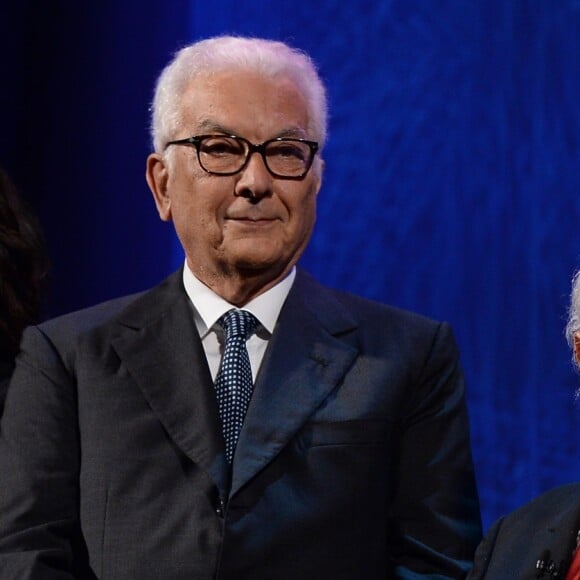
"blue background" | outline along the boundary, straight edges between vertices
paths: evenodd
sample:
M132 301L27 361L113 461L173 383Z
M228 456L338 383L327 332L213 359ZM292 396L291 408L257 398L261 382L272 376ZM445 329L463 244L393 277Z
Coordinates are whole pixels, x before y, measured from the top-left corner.
M580 144L580 1L574 0L414 0L289 2L108 0L97 2L21 1L0 7L0 159L42 218L52 260L52 281L45 314L51 316L153 285L180 264L183 258L170 226L159 221L144 179L144 161L148 151L148 105L156 77L173 52L185 43L210 35L229 33L280 38L312 54L328 86L331 109L330 136L316 232L302 264L327 284L452 322L467 377L474 453L485 525L553 485L580 479L580 416L573 394L580 381L573 369L563 334L571 275L580 265Z

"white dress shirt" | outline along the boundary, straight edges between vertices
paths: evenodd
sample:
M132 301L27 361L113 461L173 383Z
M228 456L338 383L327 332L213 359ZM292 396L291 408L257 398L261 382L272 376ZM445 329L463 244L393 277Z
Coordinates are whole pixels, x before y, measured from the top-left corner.
M212 378L215 381L219 368L225 342L225 336L222 328L217 322L221 316L231 309L236 307L219 296L197 278L191 271L186 262L183 272L183 281L186 292L193 305L195 325L199 333L208 362ZM248 339L247 345L254 382L260 367L269 340L272 334L283 304L286 299L294 281L296 272L294 267L291 272L281 281L273 287L244 305L243 309L252 313L260 323L255 333Z

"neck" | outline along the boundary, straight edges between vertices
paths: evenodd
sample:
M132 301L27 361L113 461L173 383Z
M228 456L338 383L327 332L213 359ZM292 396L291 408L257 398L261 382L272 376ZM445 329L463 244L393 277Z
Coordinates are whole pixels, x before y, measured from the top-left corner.
M227 273L223 272L217 273L208 271L203 268L195 269L189 266L195 276L213 291L229 303L241 308L253 299L275 286L289 274L294 264L292 263L285 268L275 270L271 269L260 271L252 270L248 271L238 270Z

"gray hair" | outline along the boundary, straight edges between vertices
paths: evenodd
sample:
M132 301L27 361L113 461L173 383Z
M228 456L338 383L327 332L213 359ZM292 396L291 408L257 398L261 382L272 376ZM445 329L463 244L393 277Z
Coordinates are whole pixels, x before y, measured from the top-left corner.
M570 303L568 313L568 319L565 331L566 338L570 347L574 352L574 335L576 332L580 332L580 271L577 271L574 275L572 281L572 288L570 298ZM573 358L576 366L579 366L578 362Z
M181 110L181 97L185 89L198 74L235 69L240 70L250 70L272 78L282 75L287 76L294 81L303 94L309 111L309 131L322 147L326 139L327 129L327 99L324 85L311 58L303 52L293 48L282 42L263 39L228 36L221 36L203 40L183 48L176 53L173 60L165 67L158 79L152 104L151 135L153 147L156 152L161 153L166 143L173 138L179 125Z

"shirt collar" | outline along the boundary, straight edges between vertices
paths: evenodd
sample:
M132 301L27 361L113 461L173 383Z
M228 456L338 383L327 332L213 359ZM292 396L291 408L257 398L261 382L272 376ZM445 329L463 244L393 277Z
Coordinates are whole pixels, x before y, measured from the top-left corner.
M191 271L186 262L183 271L183 281L186 292L194 307L194 317L196 326L202 340L221 316L231 309L236 307L222 298L197 278ZM243 308L253 314L259 321L261 325L268 333L272 334L282 307L294 282L297 268L293 267L290 273L273 287L250 301Z

